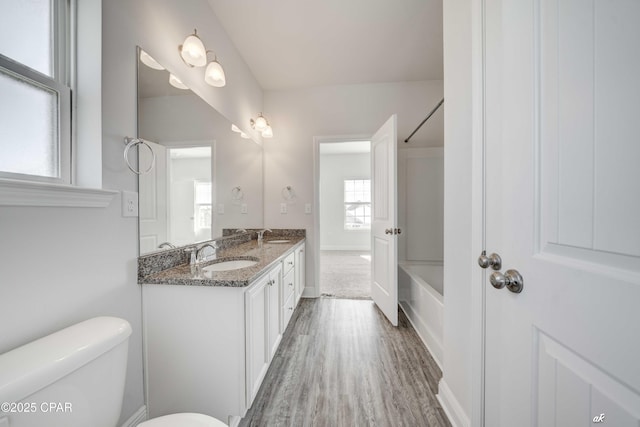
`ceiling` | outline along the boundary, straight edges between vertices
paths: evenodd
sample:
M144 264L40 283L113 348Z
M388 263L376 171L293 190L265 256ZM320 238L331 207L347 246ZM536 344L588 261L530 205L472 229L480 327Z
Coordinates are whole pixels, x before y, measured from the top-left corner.
M345 154L361 154L370 152L370 141L347 141L343 142L333 142L329 143L325 142L319 145L319 150L321 155L331 155L336 154L340 155Z
M328 85L433 80L443 80L442 0L232 0L209 0L212 9L263 89L268 90L279 90Z

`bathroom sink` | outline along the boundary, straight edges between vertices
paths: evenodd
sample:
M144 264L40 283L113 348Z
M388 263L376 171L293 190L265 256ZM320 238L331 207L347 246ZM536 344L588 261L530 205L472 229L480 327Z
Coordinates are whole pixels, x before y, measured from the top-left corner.
M266 242L269 243L277 243L275 244L282 243L288 243L291 241L289 240L282 239L280 240L270 240Z
M214 263L202 268L203 273L214 272L218 272L235 270L250 267L255 265L260 261L256 258L249 257L241 259L224 260L224 259L217 261Z

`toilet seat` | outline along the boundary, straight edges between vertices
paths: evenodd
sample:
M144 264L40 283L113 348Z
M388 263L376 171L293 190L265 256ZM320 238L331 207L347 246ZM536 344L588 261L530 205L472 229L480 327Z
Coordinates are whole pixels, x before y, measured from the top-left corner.
M215 418L206 415L195 413L177 413L151 419L138 424L138 427L228 427L228 425Z

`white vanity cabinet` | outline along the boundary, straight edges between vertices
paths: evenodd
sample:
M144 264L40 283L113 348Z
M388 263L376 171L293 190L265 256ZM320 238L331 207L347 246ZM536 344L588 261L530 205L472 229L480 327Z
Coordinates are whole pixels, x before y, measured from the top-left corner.
M294 309L298 245L285 255L266 272L247 287L201 286L156 284L143 284L144 345L148 412L151 418L178 412L195 412L207 414L234 425L252 404L280 342L284 331Z
M258 280L245 292L246 316L246 377L247 407L251 405L261 385L271 360L277 349L281 339L280 320L279 312L280 308L281 264L279 263L275 268Z
M295 307L294 303L295 277L295 250L286 256L283 262L283 274L281 306L281 330L283 331L286 329Z
M304 291L306 279L305 262L306 262L305 255L305 243L303 242L297 246L295 250L295 291L294 296L295 300L294 305L296 307Z

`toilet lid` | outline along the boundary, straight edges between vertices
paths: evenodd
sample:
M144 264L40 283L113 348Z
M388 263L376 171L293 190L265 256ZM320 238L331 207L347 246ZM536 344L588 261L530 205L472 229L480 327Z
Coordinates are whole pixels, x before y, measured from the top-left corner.
M228 427L226 424L212 417L206 415L194 413L179 413L158 417L138 424L139 427Z

